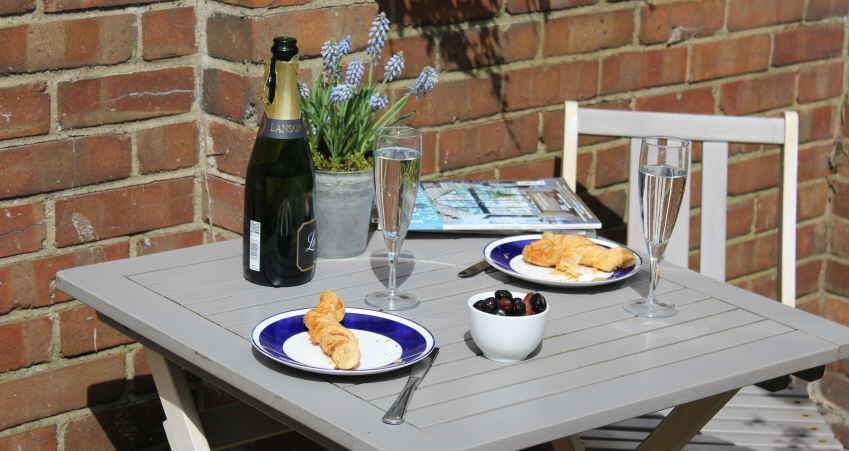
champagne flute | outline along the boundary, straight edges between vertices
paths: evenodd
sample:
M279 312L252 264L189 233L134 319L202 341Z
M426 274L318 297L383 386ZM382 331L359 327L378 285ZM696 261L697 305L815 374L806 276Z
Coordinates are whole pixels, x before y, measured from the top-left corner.
M421 170L422 133L414 128L399 126L379 128L375 133L374 143L375 193L380 223L389 258L389 278L387 290L369 294L364 298L367 305L384 310L404 310L416 307L420 301L415 295L398 291L396 285L396 262L411 220L417 194Z
M648 297L631 299L624 303L623 308L628 312L641 317L662 318L674 316L678 310L676 306L657 298L654 293L659 279L659 266L676 222L684 193L689 170L691 147L690 141L670 137L663 136L643 138L641 146L639 172L639 194L642 225L650 257L650 272L651 276Z

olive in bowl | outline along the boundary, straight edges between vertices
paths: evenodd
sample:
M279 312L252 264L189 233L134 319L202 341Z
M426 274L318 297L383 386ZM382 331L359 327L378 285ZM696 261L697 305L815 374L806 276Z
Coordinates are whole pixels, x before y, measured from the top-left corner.
M536 312L532 300L532 294L526 293L509 293L509 297L501 293L485 292L474 295L468 301L470 332L475 343L481 350L485 358L500 362L515 362L523 360L539 345L543 336L550 309L542 296L536 299ZM521 304L524 310L517 305ZM499 307L499 302L504 308ZM513 302L518 298L519 302Z

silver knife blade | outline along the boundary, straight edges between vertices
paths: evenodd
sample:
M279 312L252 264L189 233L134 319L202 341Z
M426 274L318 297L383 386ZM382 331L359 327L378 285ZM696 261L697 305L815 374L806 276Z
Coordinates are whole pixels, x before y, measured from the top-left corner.
M485 260L484 260L458 273L458 276L463 277L469 277L477 274L491 267L491 265Z
M435 347L429 355L412 366L410 378L399 396L383 417L383 422L388 424L395 425L402 424L406 412L407 406L415 390L432 365L439 351L439 347Z

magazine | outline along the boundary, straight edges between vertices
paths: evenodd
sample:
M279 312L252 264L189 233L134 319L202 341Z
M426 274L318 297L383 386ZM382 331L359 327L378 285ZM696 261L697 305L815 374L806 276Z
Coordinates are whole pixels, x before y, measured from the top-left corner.
M421 181L409 231L450 231L503 232L518 231L593 230L601 228L601 222L572 191L562 178L549 178L531 181L490 180L482 181Z

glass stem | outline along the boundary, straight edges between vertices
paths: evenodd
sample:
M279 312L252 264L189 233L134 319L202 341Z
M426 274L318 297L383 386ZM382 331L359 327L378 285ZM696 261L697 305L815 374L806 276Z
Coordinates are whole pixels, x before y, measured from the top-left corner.
M647 298L648 302L654 303L656 302L655 291L659 278L659 268L666 245L654 245L650 244L648 245L650 256L650 275L651 279L649 289L649 293Z
M388 252L389 266L389 277L387 290L389 294L394 296L397 292L396 281L397 247L397 240L388 238L387 237L386 242Z

